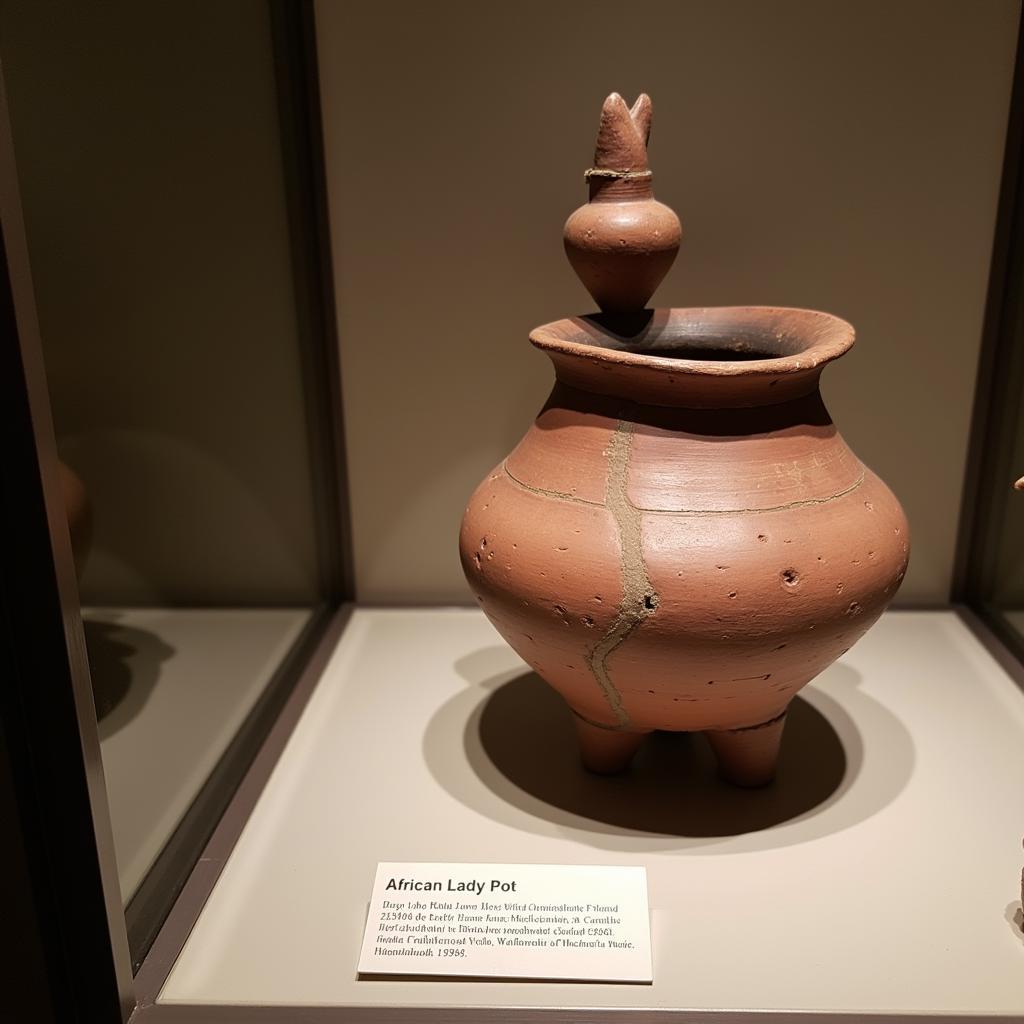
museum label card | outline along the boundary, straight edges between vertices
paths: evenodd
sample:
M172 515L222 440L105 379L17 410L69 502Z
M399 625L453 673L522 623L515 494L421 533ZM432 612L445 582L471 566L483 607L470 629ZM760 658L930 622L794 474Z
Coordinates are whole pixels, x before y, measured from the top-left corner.
M645 868L565 865L402 863L378 864L358 967L361 974L431 975L649 983L653 980L646 873Z

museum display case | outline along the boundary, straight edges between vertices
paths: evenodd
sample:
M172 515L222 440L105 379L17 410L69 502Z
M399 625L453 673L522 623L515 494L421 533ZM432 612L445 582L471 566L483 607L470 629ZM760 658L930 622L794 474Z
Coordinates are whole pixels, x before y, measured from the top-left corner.
M0 805L11 828L0 846L12 953L4 1019L106 1022L338 1021L1017 1020L1024 1016L1021 780L1024 768L1024 454L1022 322L1024 77L1018 52L1019 4L993 0L974 11L656 2L637 25L527 2L520 16L463 5L396 12L331 3L114 4L95 9L49 0L0 10L5 109L0 184L5 262L3 521L8 539L0 579ZM650 973L565 974L508 945L507 967L359 970L379 865L541 865L640 872ZM628 246L643 270L604 272L602 203L619 190L644 209ZM650 207L647 93L659 206Z
M12 5L4 10L5 68L29 254L64 494L73 487L72 535L115 854L136 965L282 701L293 677L347 588L337 523L338 435L331 426L334 349L315 317L325 314L313 208L315 189L298 98L305 72L295 57L297 20L282 9L237 5L206 14L199 34L187 9L140 12L118 4L100 13L56 5Z

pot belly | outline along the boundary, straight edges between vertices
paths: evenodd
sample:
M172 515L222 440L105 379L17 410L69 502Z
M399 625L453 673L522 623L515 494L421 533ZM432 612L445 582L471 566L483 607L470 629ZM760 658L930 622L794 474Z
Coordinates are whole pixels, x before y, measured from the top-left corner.
M882 482L867 470L858 486L834 499L773 511L715 515L644 514L643 548L647 574L658 597L658 608L608 658L609 675L620 681L624 703L637 728L702 729L736 728L769 720L783 711L797 691L854 644L879 616L898 587L907 566L907 526L898 503Z
M613 516L601 505L587 501L555 497L515 482L501 465L489 475L472 496L463 519L460 538L460 554L465 575L484 613L518 655L582 714L592 711L600 720L617 721L610 702L594 676L591 652L619 617L623 594L619 533Z
M613 473L604 493L566 494L517 481L502 464L473 494L463 520L460 548L464 572L484 612L514 650L588 722L618 731L739 729L778 717L798 690L851 646L873 623L896 590L907 566L907 525L895 497L866 469L842 494L762 511L720 512L643 511L615 494Z

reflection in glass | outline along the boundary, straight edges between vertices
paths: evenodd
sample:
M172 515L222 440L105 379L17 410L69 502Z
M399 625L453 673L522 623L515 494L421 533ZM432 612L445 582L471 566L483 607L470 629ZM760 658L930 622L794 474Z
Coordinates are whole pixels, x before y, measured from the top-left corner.
M136 960L217 819L245 765L225 774L253 721L271 722L284 664L313 633L314 609L324 608L323 533L311 388L307 303L297 295L295 190L289 175L292 144L280 94L282 13L245 1L82 5L66 0L6 4L0 13L3 61L52 408L75 547L85 628L120 880Z

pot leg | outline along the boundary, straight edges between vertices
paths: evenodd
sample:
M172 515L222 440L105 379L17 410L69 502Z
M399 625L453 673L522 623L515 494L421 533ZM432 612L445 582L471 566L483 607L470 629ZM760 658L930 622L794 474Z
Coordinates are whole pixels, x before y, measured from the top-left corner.
M704 732L718 760L720 774L728 781L741 787L758 787L770 783L775 775L786 714L785 710L779 715L761 724L730 730Z
M630 732L604 728L593 725L574 714L583 765L587 770L599 774L617 774L627 769L633 757L647 733L643 732Z

